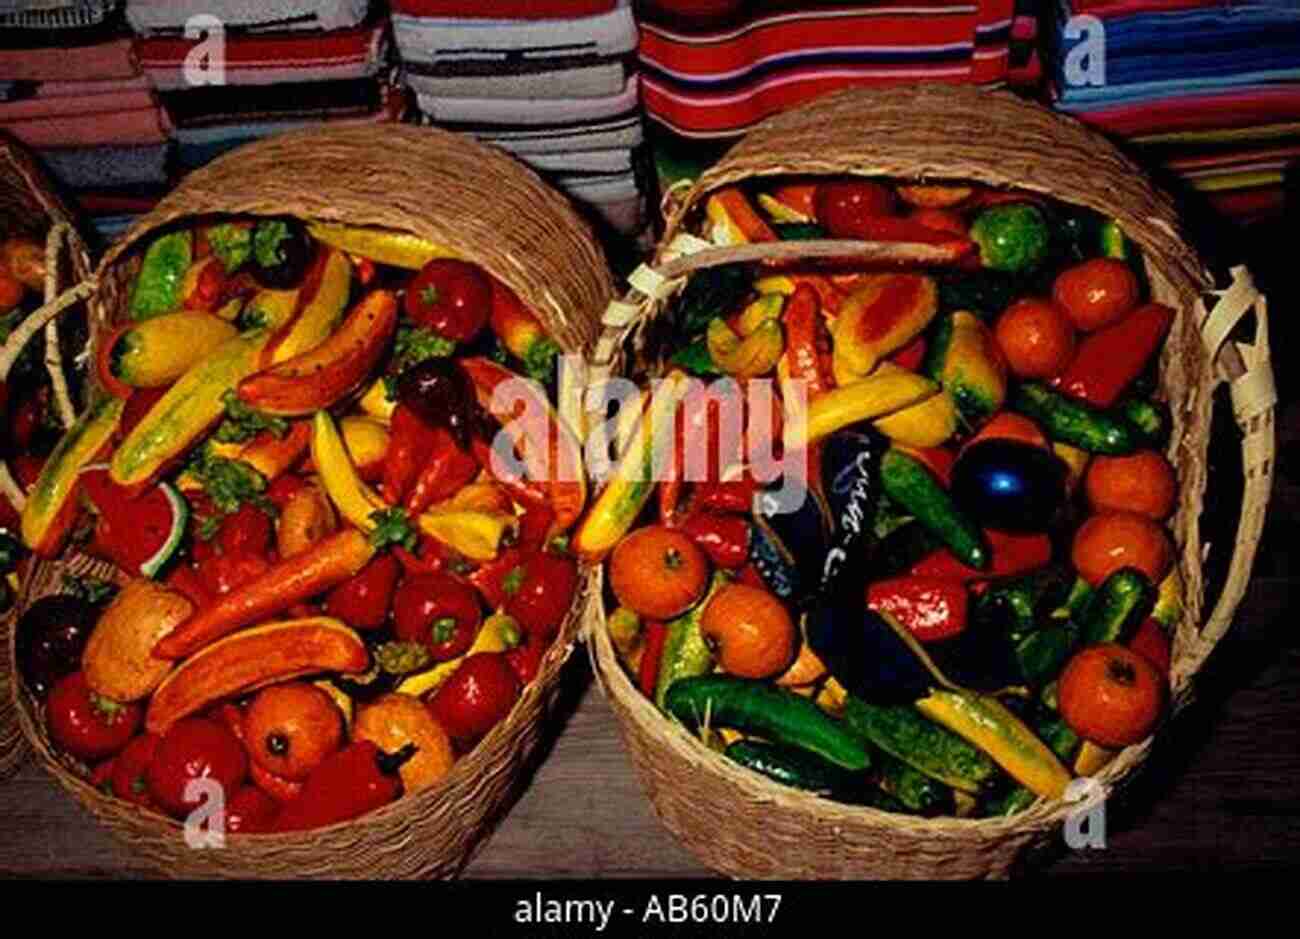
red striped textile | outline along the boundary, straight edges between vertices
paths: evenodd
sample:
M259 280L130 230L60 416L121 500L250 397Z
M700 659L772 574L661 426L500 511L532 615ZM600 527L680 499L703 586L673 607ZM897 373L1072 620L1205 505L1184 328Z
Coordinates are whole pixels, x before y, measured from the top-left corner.
M436 18L547 19L567 19L605 14L614 9L617 0L486 0L396 0L392 0L391 6L395 12L415 16Z
M710 137L735 135L769 115L845 85L878 85L920 81L998 83L1006 80L1014 0L883 0L868 4L809 4L805 8L762 11L725 26L688 30L647 21L642 24L640 50L645 105L648 115L683 136Z

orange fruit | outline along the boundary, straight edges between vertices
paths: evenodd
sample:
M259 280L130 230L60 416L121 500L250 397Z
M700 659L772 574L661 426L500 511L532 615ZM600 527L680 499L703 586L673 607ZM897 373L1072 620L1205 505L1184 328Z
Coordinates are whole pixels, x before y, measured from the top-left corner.
M1135 273L1121 260L1110 258L1094 258L1070 268L1058 275L1053 285L1053 299L1062 309L1077 329L1086 332L1096 330L1119 320L1136 307L1140 297L1140 289Z
M1071 550L1072 563L1080 575L1096 588L1111 574L1123 568L1135 568L1157 586L1168 573L1173 563L1174 547L1165 529L1157 522L1143 515L1123 511L1097 513L1086 520L1076 533Z
M386 753L397 752L410 743L416 746L415 755L401 766L399 770L405 792L410 793L430 786L449 773L455 759L451 738L427 706L418 698L407 694L389 693L358 709L353 728L353 740L370 740Z
M794 659L797 636L796 628L784 604L768 590L742 584L731 584L718 591L703 611L700 626L702 635L716 650L719 663L724 671L735 676L758 679L777 675L785 671Z
M609 571L611 586L620 603L643 617L654 620L668 620L679 616L697 602L705 590L709 569L706 556L688 536L661 526L650 526L631 533L616 546L610 558Z
M962 451L978 442L991 439L1004 439L1022 442L1044 449L1048 449L1048 439L1031 419L1012 412L1000 412L989 421L963 446Z
M1064 372L1073 360L1075 352L1075 332L1071 321L1058 306L1050 301L1036 298L1024 298L1010 305L996 321L994 332L998 344L1011 371L1019 377L1044 379L1054 377Z
M303 781L326 757L338 749L343 743L342 713L326 691L304 682L292 682L266 688L259 692L245 711L243 722L243 739L253 762L271 774L292 781Z
M1130 511L1158 520L1167 518L1174 510L1177 493L1177 485L1173 467L1163 455L1154 450L1142 450L1127 456L1097 456L1092 460L1085 478L1085 494L1089 504L1095 511Z
M1166 682L1155 666L1133 650L1114 643L1104 643L1085 648L1074 655L1065 668L1059 681L1059 711L1066 723L1083 738L1104 747L1121 748L1141 741L1150 734L1163 710L1166 696Z

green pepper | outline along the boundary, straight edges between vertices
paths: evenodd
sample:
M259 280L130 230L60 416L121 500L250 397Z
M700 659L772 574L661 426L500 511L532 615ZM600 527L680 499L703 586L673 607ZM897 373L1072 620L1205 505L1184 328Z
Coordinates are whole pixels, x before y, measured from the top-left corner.
M703 599L685 614L668 624L667 632L663 647L655 690L655 702L661 709L665 707L665 700L669 687L680 679L704 675L713 669L715 655L700 630L703 612L715 593L730 581L730 577L721 572L716 572L709 589Z
M992 581L974 603L972 617L976 622L997 627L1007 635L1021 636L1037 630L1066 601L1074 581L1073 575L1064 566L1052 565L1037 571Z
M178 308L182 300L181 291L183 280L193 260L193 244L191 231L187 229L169 233L156 238L147 249L131 292L128 311L134 320L142 320L170 312Z
M1033 205L1025 203L1012 203L988 208L976 217L971 227L970 236L979 246L981 260L985 268L1013 272L1027 272L1036 269L1048 256L1052 243L1048 224L1042 212Z
M1020 639L1015 646L1015 655L1025 680L1030 686L1039 687L1055 678L1064 666L1079 639L1079 628L1071 622L1064 621L1059 624L1040 629Z

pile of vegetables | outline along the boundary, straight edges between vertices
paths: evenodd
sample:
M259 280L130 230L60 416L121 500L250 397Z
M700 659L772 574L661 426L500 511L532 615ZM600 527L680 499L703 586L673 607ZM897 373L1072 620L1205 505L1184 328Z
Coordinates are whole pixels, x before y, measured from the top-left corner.
M866 264L845 259L739 263L694 271L665 312L671 337L612 476L577 528L571 544L581 558L608 564L610 639L640 689L661 711L731 759L779 783L845 802L922 815L1004 816L1064 795L1072 778L1096 773L1121 749L1151 735L1166 708L1172 632L1181 616L1181 587L1166 521L1176 509L1177 479L1165 455L1171 415L1155 396L1157 359L1175 311L1148 299L1140 254L1114 221L1036 195L956 183L937 185L845 177L772 179L717 190L708 197L694 232L717 246L810 239L852 239L925 246L927 261ZM781 398L770 416L749 404L748 386L772 378ZM725 430L726 393L743 397L739 434ZM706 451L705 472L686 477L682 455ZM777 479L759 462L766 451L782 455Z
M40 701L52 743L109 795L179 819L195 810L186 783L204 775L225 786L228 831L251 833L308 829L349 819L437 782L511 711L567 617L579 575L565 535L585 507L586 485L575 438L547 402L559 349L523 301L482 268L410 235L268 217L210 218L159 232L144 247L123 323L96 345L94 395L31 480L20 522L23 543L41 557L77 549L112 562L123 576L117 585L76 583L28 608L17 624L18 667L26 691ZM515 379L534 405L526 419L498 410L497 387ZM491 458L494 441L508 437L523 473ZM569 464L562 481L530 470L548 459Z

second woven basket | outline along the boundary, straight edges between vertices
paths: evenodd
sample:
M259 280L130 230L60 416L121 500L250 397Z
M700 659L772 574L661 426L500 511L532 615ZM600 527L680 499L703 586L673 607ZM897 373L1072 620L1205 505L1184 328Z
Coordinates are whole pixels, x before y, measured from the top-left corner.
M1270 491L1274 401L1263 302L1242 269L1232 289L1206 301L1212 282L1194 250L1183 240L1173 203L1149 184L1142 171L1097 133L1012 96L962 87L918 86L879 91L847 90L765 121L696 182L671 210L658 253L636 290L611 309L593 361L595 380L616 372L682 285L698 254L681 256L674 243L713 190L762 177L862 176L933 182L967 181L1034 192L1111 216L1144 253L1153 299L1173 307L1178 315L1160 363L1160 390L1173 412L1173 436L1167 453L1180 479L1180 501L1171 524L1178 546L1178 567L1186 586L1185 612L1175 632L1172 683L1175 711L1189 700L1194 676L1230 624L1248 579ZM618 719L625 743L659 818L703 863L731 876L770 878L962 878L1006 876L1028 847L1051 838L1074 809L1069 803L1040 799L1023 813L995 819L919 818L842 804L777 785L725 758L667 720L630 680L618 659L598 605L588 628L593 667ZM1241 519L1226 587L1211 611L1203 608L1202 539L1197 522L1207 490L1207 452L1213 387L1231 381L1237 420L1244 434L1245 486ZM1150 739L1124 750L1096 778L1107 797L1137 770L1151 750ZM1230 329L1253 311L1257 323L1254 344L1226 343Z

